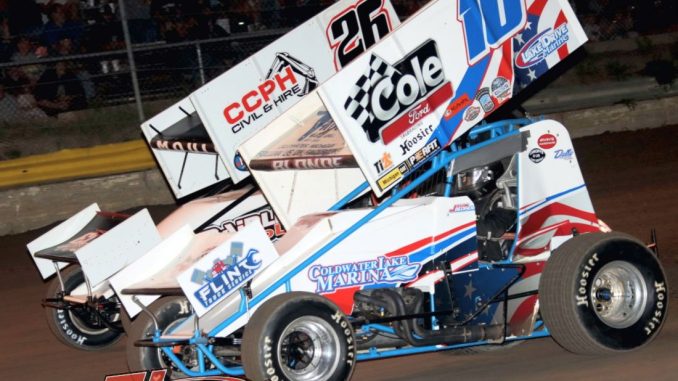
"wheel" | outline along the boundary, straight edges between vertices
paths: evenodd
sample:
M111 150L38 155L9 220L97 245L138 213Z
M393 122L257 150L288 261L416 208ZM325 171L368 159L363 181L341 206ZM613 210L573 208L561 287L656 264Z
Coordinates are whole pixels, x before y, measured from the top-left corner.
M114 344L120 339L122 332L111 329L102 324L93 313L85 307L68 310L45 307L46 318L48 326L58 340L67 345L77 349L91 351L104 349ZM84 276L79 266L73 264L60 272L64 285L66 295L84 283ZM49 283L45 299L57 298L62 291L58 278L54 278ZM114 322L119 319L119 311L101 312L106 315ZM118 301L113 296L110 301Z
M147 313L141 312L132 322L128 332L127 349L127 359L129 370L133 372L147 370L166 368L171 370L172 376L183 376L159 348L143 347L137 347L133 344L138 340L151 338L155 332L155 327L152 319ZM173 296L171 297L163 297L153 302L148 309L157 319L159 329L164 333L170 332L192 314L187 299L183 297ZM178 347L181 353L177 353L179 358L186 356L191 357L189 353L193 347Z
M349 380L353 372L356 356L356 351L352 326L338 307L328 300L315 294L303 292L293 292L276 296L269 300L256 311L245 327L242 349L242 360L246 376L253 381L272 380L307 381L330 381Z
M628 351L647 345L657 336L665 320L668 309L668 295L666 279L662 268L656 257L643 243L628 235L614 233L593 233L576 236L563 244L552 254L541 277L539 289L541 313L546 326L557 343L571 352L583 354L605 354Z

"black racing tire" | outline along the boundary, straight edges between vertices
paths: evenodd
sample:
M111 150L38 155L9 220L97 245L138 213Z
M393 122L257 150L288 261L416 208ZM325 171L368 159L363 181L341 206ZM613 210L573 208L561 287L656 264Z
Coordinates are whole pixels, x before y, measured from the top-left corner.
M647 345L658 335L666 318L668 307L668 289L663 269L656 257L643 243L626 234L614 232L583 234L572 238L556 249L548 261L541 277L539 289L541 313L545 324L555 341L568 351L579 354L608 354L630 351Z
M44 307L48 326L58 340L72 348L88 351L95 351L105 349L116 343L120 339L122 332L111 329L93 320L88 312L83 309L77 309L69 310ZM72 265L60 271L64 283L65 293L67 295L85 282L80 266ZM56 277L49 282L46 294L46 299L56 298L61 291L60 280Z
M310 380L319 381L342 381L351 379L356 360L356 348L352 326L338 307L328 299L312 293L302 292L293 292L274 296L256 311L245 327L242 348L242 359L246 377L253 381L273 380L302 381Z
M139 347L135 346L135 341L151 338L155 332L155 328L152 318L145 312L140 312L132 322L128 334L126 349L128 367L131 372L165 368L170 369L173 377L184 377L164 356L161 349L149 347ZM157 318L159 329L163 332L188 318L191 314L187 299L184 297L172 296L170 297L163 297L153 302L147 309Z

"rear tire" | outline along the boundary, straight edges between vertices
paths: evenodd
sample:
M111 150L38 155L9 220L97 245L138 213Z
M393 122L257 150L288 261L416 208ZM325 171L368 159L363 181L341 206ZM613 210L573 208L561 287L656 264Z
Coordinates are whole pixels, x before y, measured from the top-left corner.
M253 381L273 380L306 381L342 381L351 379L356 359L356 348L352 326L338 307L328 300L315 294L303 292L292 292L273 297L255 312L245 328L242 349L242 360L246 376Z
M58 340L72 348L88 351L95 351L104 349L114 344L120 339L122 332L111 329L97 322L84 307L71 310L59 309L48 307L44 307L48 326ZM60 271L64 286L66 296L86 281L79 265L72 265ZM59 281L56 276L47 286L46 299L56 298L62 291Z
M614 232L610 233L593 233L576 236L557 248L547 263L541 278L539 291L541 312L546 326L557 343L569 351L581 354L606 354L629 351L647 345L658 335L665 320L668 309L668 289L664 272L658 260L644 244L629 235Z

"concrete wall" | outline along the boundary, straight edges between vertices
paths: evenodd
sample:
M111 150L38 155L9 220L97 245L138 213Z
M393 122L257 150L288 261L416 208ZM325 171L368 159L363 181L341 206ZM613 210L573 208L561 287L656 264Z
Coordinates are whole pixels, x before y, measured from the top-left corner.
M4 190L0 191L0 215L4 216L0 229L0 235L13 234L35 229L67 218L91 203L98 202L103 210L116 211L148 205L173 204L174 200L159 170L151 170L120 175ZM546 116L560 121L568 128L573 137L581 137L610 132L655 128L670 125L678 125L678 97L633 102L626 104L555 113Z

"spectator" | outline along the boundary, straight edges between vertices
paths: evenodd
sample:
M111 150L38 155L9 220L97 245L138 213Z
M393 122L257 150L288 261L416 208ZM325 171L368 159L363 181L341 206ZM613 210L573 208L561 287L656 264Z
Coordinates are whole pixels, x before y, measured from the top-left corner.
M126 13L128 20L129 29L131 37L132 43L147 43L155 41L157 38L157 34L156 27L151 17L151 0L124 0Z
M10 30L9 26L9 22L6 16L0 16L0 62L5 62L9 60L13 52L13 48Z
M13 36L26 35L38 35L43 27L41 11L40 7L35 0L7 0L7 11L10 31Z
M28 92L29 86L31 85L31 81L29 79L20 67L13 66L6 69L4 84L4 87L6 91L18 98L20 94L24 92Z
M48 13L50 20L44 27L42 36L46 44L51 48L56 50L57 45L59 41L65 38L70 39L73 44L78 48L85 28L79 21L68 20L66 17L63 6L59 4L53 4Z
M39 80L35 90L35 97L37 101L37 105L49 116L55 116L62 112L85 108L86 104L85 91L79 79L71 71L68 67L67 63L62 61L56 63L54 68L46 70Z
M19 115L19 104L15 96L11 94L5 92L4 84L0 83L0 122L13 122L17 120Z
M586 34L590 40L594 42L601 40L601 29L598 22L597 17L594 15L590 14L583 17L582 20L583 28Z
M4 92L14 97L18 104L18 111L22 119L33 119L46 118L46 114L42 110L37 107L37 103L34 97L30 92L30 82L20 68L16 67L11 67L6 70L6 76L3 85Z
M21 70L25 73L33 85L36 82L44 70L44 66L34 63L39 59L32 41L26 36L22 36L17 39L16 46L16 52L11 56L11 61L17 63L32 63L28 65L21 66Z
M87 36L87 43L86 41L87 50L91 52L100 51L107 51L123 49L125 48L124 36L121 24L116 18L112 10L108 7L102 8L96 23L91 28Z

